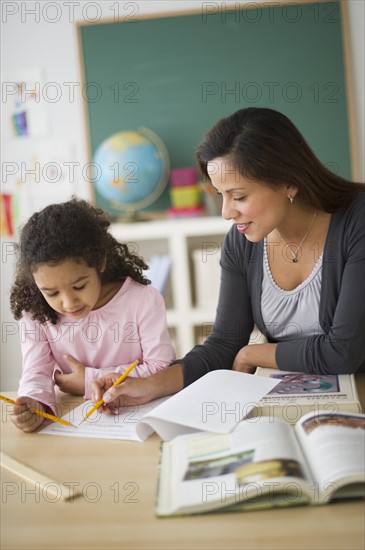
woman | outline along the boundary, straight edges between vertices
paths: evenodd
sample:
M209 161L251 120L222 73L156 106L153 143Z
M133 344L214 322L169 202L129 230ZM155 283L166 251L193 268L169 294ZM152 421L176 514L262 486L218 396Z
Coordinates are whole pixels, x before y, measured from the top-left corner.
M258 366L317 374L348 373L365 370L365 350L363 339L365 332L365 185L352 182L334 174L321 164L295 126L282 114L271 109L249 108L243 109L220 121L207 133L197 150L197 157L201 170L223 199L222 216L234 222L223 245L221 264L222 270L220 294L214 329L204 344L196 346L183 358L172 364L170 368L142 380L127 379L120 387L108 390L116 377L110 376L101 377L93 384L92 399L97 400L103 396L106 412L115 412L120 405L145 403L155 398L177 392L210 370L223 368L251 372ZM248 345L250 336L255 324L268 340L266 344Z

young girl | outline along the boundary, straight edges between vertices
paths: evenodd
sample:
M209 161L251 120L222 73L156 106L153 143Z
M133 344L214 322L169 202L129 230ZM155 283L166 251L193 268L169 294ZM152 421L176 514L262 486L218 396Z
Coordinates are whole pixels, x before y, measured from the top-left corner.
M141 272L148 267L141 258L129 252L127 245L119 243L108 232L109 222L103 212L82 200L73 199L62 204L50 205L32 216L21 231L18 263L10 300L14 318L19 319L23 362L23 371L12 419L16 426L26 432L33 431L43 422L43 418L30 411L31 407L55 413L56 400L54 388L56 383L63 392L90 397L90 383L102 374L122 372L135 360L139 359L139 365L132 371L131 376L144 377L166 368L176 357L168 334L164 302L158 291L148 285L148 281Z

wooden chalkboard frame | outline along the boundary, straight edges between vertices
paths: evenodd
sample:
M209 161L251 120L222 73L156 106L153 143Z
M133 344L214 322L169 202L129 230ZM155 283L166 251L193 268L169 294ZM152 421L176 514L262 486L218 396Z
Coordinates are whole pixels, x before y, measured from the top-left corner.
M355 180L359 180L359 165L356 135L356 122L354 100L351 57L349 37L347 9L345 0L335 0L331 2L327 0L298 0L295 4L285 1L264 3L256 2L246 4L239 1L232 6L227 6L227 10L231 13L260 8L277 7L292 9L293 6L304 6L312 3L315 7L327 4L332 4L338 6L338 12L340 19L340 27L342 50L342 60L344 72L344 91L346 104L345 109L347 128L347 137L344 142L348 148L350 173L344 175ZM84 90L88 82L85 64L85 48L82 35L83 29L92 27L96 29L99 25L118 25L121 31L126 22L110 18L91 23L84 22L76 24L81 80ZM202 16L202 8L198 9L147 14L138 14L138 21L153 20L163 21L170 18L193 16ZM93 154L90 113L93 107L91 102L84 100L84 125L86 132L86 141L88 148L88 155L91 161ZM166 207L166 196L164 201L157 201L152 209L160 210ZM91 183L91 194L96 202L101 206L108 209L95 194L94 187ZM214 6L220 6L219 2L205 3ZM138 32L138 22L134 27L134 32ZM233 106L232 112L242 106ZM276 108L276 103L272 105L261 105ZM222 117L218 114L213 122ZM195 147L199 140L189 146ZM204 130L208 130L211 125L209 124ZM117 211L111 213L117 216ZM172 164L172 168L179 167ZM313 120L313 125L318 121ZM189 35L185 38L189 41ZM169 67L172 72L173 67ZM113 51L108 53L112 55Z

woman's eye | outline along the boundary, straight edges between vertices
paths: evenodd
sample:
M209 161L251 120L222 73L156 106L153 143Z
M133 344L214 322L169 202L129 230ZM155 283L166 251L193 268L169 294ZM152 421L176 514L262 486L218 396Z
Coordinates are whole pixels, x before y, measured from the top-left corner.
M83 285L80 287L74 287L74 290L78 291L82 290L86 287L86 283L85 285Z
M240 196L242 197L236 197L235 196L234 201L243 201L247 198L244 196Z
M51 298L57 296L58 292L55 292L51 294L47 294L47 297Z

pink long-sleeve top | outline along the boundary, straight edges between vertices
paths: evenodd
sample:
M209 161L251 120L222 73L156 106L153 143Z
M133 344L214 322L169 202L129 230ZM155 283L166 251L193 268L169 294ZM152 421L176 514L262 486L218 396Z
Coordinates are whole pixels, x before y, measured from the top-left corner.
M20 331L23 362L23 370L17 395L32 397L55 411L56 401L53 376L56 369L66 374L73 371L63 356L71 355L85 366L85 398L90 398L90 384L93 379L111 372L123 373L134 360L138 359L141 363L131 372L130 376L145 377L167 367L175 358L175 352L168 333L164 300L158 291L152 287L143 285L127 278L118 293L103 307L93 311L83 319L75 321L63 315L55 326L50 323L42 324L38 321L33 321L31 313L24 313L20 323Z

